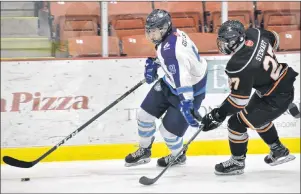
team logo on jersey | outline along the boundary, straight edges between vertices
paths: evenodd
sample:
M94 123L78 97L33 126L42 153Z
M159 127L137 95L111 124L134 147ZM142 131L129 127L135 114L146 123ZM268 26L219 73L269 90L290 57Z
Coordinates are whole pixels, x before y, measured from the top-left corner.
M252 40L247 40L246 42L245 40L245 45L251 47L255 44L254 43Z
M171 49L170 48L170 45L167 41L166 43L163 47L164 51L167 50Z
M157 82L154 87L154 90L158 92L162 91L161 84L160 82Z
M176 68L174 64L172 64L168 66L168 71L173 74L177 73L176 72Z

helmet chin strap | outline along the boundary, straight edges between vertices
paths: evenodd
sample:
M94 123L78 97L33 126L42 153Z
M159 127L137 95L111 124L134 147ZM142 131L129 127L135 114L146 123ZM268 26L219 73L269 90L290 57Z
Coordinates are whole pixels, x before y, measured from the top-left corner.
M162 43L165 39L171 32L172 31L172 27L170 26L169 30L168 28L167 30L164 35L163 29L160 29L161 39L158 44Z
M235 45L237 47L230 47L232 48L227 47L227 49L231 51L231 54L234 54L242 48L245 42L245 39L242 37L240 37L240 39L239 43Z

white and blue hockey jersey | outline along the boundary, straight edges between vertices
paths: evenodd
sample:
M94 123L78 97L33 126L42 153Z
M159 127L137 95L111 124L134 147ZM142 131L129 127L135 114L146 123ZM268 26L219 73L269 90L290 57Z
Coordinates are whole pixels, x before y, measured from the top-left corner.
M178 29L173 28L171 33L166 38L162 43L158 45L157 50L157 56L166 75L163 78L164 82L168 85L172 92L174 94L179 96L181 100L192 99L196 96L202 94L206 93L207 66L206 60L200 57L198 53L198 49L193 42L186 33Z

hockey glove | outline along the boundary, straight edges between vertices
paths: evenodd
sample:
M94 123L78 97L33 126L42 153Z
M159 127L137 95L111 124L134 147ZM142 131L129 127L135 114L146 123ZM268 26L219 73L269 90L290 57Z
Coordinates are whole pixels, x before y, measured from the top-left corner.
M209 113L205 115L202 119L202 123L204 126L203 131L208 131L218 128L226 118L227 117L221 117L218 112L218 108L213 109L210 113Z
M199 124L197 120L194 116L194 112L193 101L191 100L184 100L182 101L181 101L179 106L180 110L184 117L186 121L190 126L195 127L199 127Z
M159 68L159 64L155 63L155 60L153 58L149 57L148 57L146 61L145 70L144 75L147 83L150 84L154 82L158 77L157 70Z

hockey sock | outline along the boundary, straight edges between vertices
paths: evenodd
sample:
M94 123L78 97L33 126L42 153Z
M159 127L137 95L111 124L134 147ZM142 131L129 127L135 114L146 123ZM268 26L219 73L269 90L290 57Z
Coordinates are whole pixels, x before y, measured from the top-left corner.
M154 135L156 131L156 126L155 121L156 117L153 116L148 113L142 109L141 109L138 115L138 121L137 119L138 129L138 134L140 138L139 144L140 142L140 147L144 148L148 148L151 144L152 142L152 138Z
M228 121L228 135L229 143L232 155L235 156L240 156L245 155L247 151L248 139L248 135L246 126L244 126L244 124L239 121L236 115L234 115L230 117Z
M232 155L235 156L240 156L245 155L247 151L248 139L248 134L247 132L241 133L235 131L228 128L228 133L229 143Z
M256 130L259 135L264 141L265 143L269 145L275 143L278 139L279 141L279 137L276 129L273 123L271 123L273 122L269 123L261 127L256 129Z
M163 124L161 124L159 129L163 138L164 138L166 144L171 151L171 154L174 156L176 156L178 153L183 147L183 137L179 137L173 134L166 130Z

